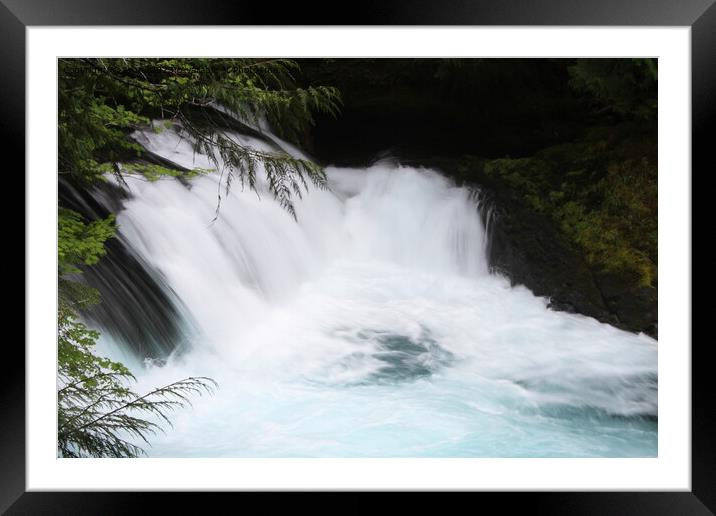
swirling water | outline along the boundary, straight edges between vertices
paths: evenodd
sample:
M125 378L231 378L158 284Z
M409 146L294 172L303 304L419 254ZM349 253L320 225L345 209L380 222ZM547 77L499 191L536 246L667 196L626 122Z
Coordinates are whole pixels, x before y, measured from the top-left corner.
M212 376L221 386L214 396L195 399L193 407L173 414L174 427L154 437L147 453L154 457L651 457L657 455L657 342L647 336L631 334L584 316L550 311L545 300L487 270L485 233L474 196L434 171L381 162L362 169L328 168L329 190L312 189L296 202L296 221L270 197L263 176L258 181L259 195L235 182L214 220L222 180L217 172L184 183L170 178L151 183L128 178L131 195L118 216L121 238L158 273L161 283L175 294L191 346L161 362L146 363L104 335L101 349L129 363L138 374L138 389L151 389L189 375ZM172 130L136 135L150 150L183 166L210 168L210 163ZM274 137L272 143L233 134L241 143L268 151L276 144L293 153L299 152Z

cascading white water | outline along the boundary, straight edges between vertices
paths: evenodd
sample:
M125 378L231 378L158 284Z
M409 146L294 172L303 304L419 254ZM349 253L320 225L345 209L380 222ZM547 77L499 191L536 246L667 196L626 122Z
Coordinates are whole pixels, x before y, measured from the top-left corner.
M258 194L235 185L214 222L220 179L218 173L193 179L188 187L173 178L152 183L128 179L132 195L118 217L121 236L159 272L184 305L186 329L194 335L190 351L170 357L165 365L135 365L142 391L191 375L212 376L221 385L216 395L195 400L194 407L174 414L174 428L152 440L149 456L246 457L374 457L657 456L657 342L646 336L627 333L584 316L555 312L524 287L511 287L507 279L487 272L484 228L470 192L432 171L383 162L364 169L327 169L330 191L314 189L295 202L298 222L276 203L260 181ZM208 161L170 130L158 134L142 133L143 143L152 151L185 167L211 167ZM131 359L104 336L103 350L126 361ZM234 134L244 144L267 150L271 144Z

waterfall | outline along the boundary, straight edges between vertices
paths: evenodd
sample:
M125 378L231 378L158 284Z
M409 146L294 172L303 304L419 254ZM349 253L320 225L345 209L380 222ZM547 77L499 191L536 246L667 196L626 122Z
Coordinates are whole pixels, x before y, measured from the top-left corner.
M176 413L174 428L153 440L149 456L248 457L508 457L657 456L657 342L647 336L631 334L584 316L550 311L546 300L488 270L486 233L475 194L434 171L384 160L365 168L327 168L328 189L311 188L295 202L296 220L271 197L265 178L259 173L256 192L235 181L228 195L218 171L183 182L171 177L153 182L127 177L129 193L117 217L120 239L166 293L167 314L181 330L176 350L161 361L144 361L141 341L130 349L112 332L103 332L100 350L135 367L141 389L149 389L191 374L214 377L221 387L214 397L197 400L192 410ZM197 153L174 129L134 135L150 152L183 168L212 168L208 158ZM278 147L302 158L300 152L262 128L269 138L229 133L236 142L267 152ZM141 311L153 312L154 305L134 296L123 301L114 296L112 303L130 303ZM218 194L223 198L216 218Z

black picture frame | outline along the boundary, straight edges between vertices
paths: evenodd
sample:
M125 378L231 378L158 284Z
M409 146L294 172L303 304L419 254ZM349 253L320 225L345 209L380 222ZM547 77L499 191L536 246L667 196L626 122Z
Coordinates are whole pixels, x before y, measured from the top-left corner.
M437 0L365 0L352 8L337 4L335 11L299 2L279 8L268 2L216 2L185 0L0 0L0 68L3 72L0 114L4 154L17 157L16 170L24 170L25 100L25 30L27 26L112 25L455 25L690 26L692 42L692 179L698 169L705 175L710 151L716 120L716 0L632 0L628 2L621 0L458 0L448 3ZM13 514L129 514L139 511L155 500L162 504L162 512L207 512L209 496L230 502L229 497L266 498L256 493L203 493L191 497L186 493L131 493L25 492L25 354L14 339L6 339L0 403L2 418L0 425L0 510ZM716 451L713 401L709 375L708 340L692 346L692 492L645 492L475 493L483 499L500 502L501 510L520 509L547 514L714 514L716 510ZM348 507L354 510L372 510L374 493L348 504L342 499L337 506L329 502L325 507ZM305 499L299 493L290 495L294 499ZM25 175L12 172L16 180ZM418 493L410 499L421 501Z

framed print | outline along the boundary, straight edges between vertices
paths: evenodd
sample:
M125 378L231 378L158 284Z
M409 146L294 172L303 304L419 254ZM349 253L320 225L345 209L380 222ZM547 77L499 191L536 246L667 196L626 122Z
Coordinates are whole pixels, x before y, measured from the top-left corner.
M520 491L505 504L524 503L543 513L711 514L716 506L714 461L704 346L691 345L691 170L705 167L716 94L714 2L605 4L546 1L530 9L513 1L452 4L383 2L348 19L315 18L310 7L273 12L248 4L55 2L2 0L3 120L7 153L21 157L26 189L26 347L5 376L2 506L10 512L124 513L140 497L191 503L166 492L345 491Z

